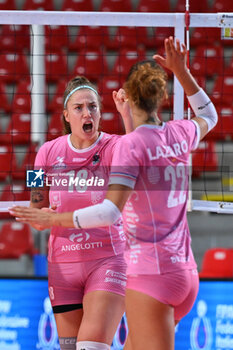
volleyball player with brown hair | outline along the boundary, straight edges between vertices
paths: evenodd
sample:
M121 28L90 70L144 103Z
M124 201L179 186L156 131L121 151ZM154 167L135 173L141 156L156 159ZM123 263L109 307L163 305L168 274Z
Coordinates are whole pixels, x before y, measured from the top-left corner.
M128 244L125 255L127 264L126 313L129 329L129 337L125 349L130 350L174 350L175 324L190 311L197 295L199 282L196 266L191 247L191 239L186 215L188 198L189 154L197 147L199 141L217 124L217 113L212 103L206 94L198 85L186 66L186 48L171 37L165 40L166 58L157 55L153 57L161 66L151 61L140 62L133 66L124 85L125 95L132 113L134 131L122 137L117 144L114 151L108 191L104 202L91 207L76 210L71 213L58 214L54 213L49 214L36 210L17 208L11 213L18 217L20 221L46 223L48 227L57 226L84 228L108 226L116 221L123 209L124 226ZM157 116L157 111L166 93L166 76L161 65L171 70L180 82L188 98L195 115L191 120L176 120L163 123Z
M126 281L126 265L123 255L125 244L125 239L122 228L122 221L120 218L115 224L100 228L86 229L72 229L60 227L52 227L48 244L48 280L49 294L56 322L61 350L108 350L125 309L124 301ZM108 176L115 146L120 136L99 132L99 123L101 118L100 103L100 97L94 85L86 77L78 76L69 82L64 93L64 103L63 120L65 135L55 139L42 145L38 152L35 163L35 169L42 169L45 173L47 187L32 190L30 208L43 208L42 212L50 212L49 206L61 213L92 205L103 201L108 183ZM112 93L117 108L121 111L127 130L127 124L130 120L127 105L122 98L122 90ZM85 180L95 177L106 182L102 185L93 185L89 188L78 183L71 182L65 187L61 186L62 181L78 178ZM39 225L31 223L34 228L44 229L46 225ZM57 181L55 185L52 181L52 177Z

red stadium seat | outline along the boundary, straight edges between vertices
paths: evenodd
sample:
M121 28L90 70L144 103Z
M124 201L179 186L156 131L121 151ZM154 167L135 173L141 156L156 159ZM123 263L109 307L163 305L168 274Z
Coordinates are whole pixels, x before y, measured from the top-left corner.
M215 0L213 3L211 10L213 12L233 12L233 4L231 0Z
M1 109L5 111L6 112L10 112L11 110L11 106L8 100L6 92L6 88L4 84L0 82L0 103Z
M133 49L135 50L141 46L144 47L144 46L148 46L150 42L146 27L118 27L115 34L109 36L109 40L106 45L108 49L117 50L125 48L128 49Z
M51 115L51 118L48 126L47 135L47 141L49 141L62 135L63 126L62 121L62 113L55 113Z
M108 74L108 66L106 56L104 51L102 50L90 50L86 49L88 50L81 50L76 60L74 68L72 73L71 76L81 75L85 75L86 76L91 80L97 81L99 79L103 76Z
M13 184L15 185L6 184L1 190L0 200L3 201L25 201L30 200L30 188L25 188L25 185L21 184Z
M48 11L53 10L53 1L51 0L25 0L25 2L23 6L23 10L43 10Z
M1 52L7 52L5 53L23 51L21 50L25 49L29 50L30 46L30 44L29 27L25 25L4 25L1 27L1 31L0 42Z
M69 37L68 30L67 26L51 25L45 27L45 39L46 51L50 51L55 49L68 48L69 46Z
M192 14L194 12L200 13L204 13L209 12L209 9L207 0L198 1L194 0L190 0L189 3L189 10ZM175 7L174 11L177 12L184 12L186 9L185 4L186 6L186 0L178 0Z
M0 146L0 165L1 163L0 172L0 180L3 181L4 179L4 182L9 175L10 177L12 166L12 162L14 155L12 152L12 148L9 146Z
M5 222L2 226L0 233L0 259L16 259L20 258L23 254L27 254L31 256L35 253L34 244L32 234L29 225L14 221L9 222Z
M120 81L119 77L115 76L106 76L101 80L99 81L98 86L99 93L101 97L103 107L107 112L107 110L110 112L116 111L115 103L114 102L112 97L112 93L115 89L117 92L122 85Z
M101 119L100 126L102 131L112 134L124 134L124 128L122 120L120 114L115 111L111 111L110 113L107 109L105 112L104 108L101 114Z
M3 136L2 142L6 144L28 144L30 141L30 136L31 114L15 113L11 115L11 121L8 125L8 127L4 135Z
M194 56L192 60L191 58L191 63L190 67L192 72L195 76L202 75L200 76L206 75L211 77L216 74L218 74L222 75L224 70L223 48L219 46L201 46L196 49L196 51Z
M221 29L219 28L195 28L192 32L191 30L190 41L190 45L191 47L195 47L203 45L204 46L205 46L207 42L209 45L213 45L221 42L221 46L223 44L223 40L222 42L221 39Z
M207 250L204 255L201 271L200 270L199 276L203 278L228 278L226 277L232 278L233 276L233 249L225 248L213 248Z
M29 71L25 55L19 54L15 54L11 53L13 54L0 54L0 80L5 82L8 83L14 83L20 81L18 80L27 79L29 76Z
M64 0L63 2L62 9L60 10L65 11L93 11L94 9L92 4L92 0Z
M214 84L214 86L212 92L211 98L214 104L222 106L232 106L232 100L233 82L233 71L231 76L218 76Z
M77 50L88 49L99 49L101 45L102 46L107 45L109 35L107 27L103 26L81 26L77 34L70 44L69 46L69 50L77 52Z
M67 81L66 80L62 80L57 84L55 92L51 100L48 105L48 111L51 113L62 113L63 109L63 96L67 85Z
M15 113L30 113L31 111L31 84L29 80L21 80L16 87L15 90L12 103L12 109L14 112Z
M117 12L131 12L132 10L131 0L102 0L99 10L99 11L103 11L110 12L108 11Z
M59 51L54 51L50 52L47 52L46 56L45 57L46 80L50 83L56 83L62 79L67 79L68 75L67 54L62 51L58 52Z
M138 6L137 7L137 11L142 12L170 12L170 4L169 0L162 0L164 1L158 0L139 0Z
M174 29L169 27L157 27L155 30L153 39L154 45L154 47L161 47L163 51L164 49L164 42L165 38L169 37L174 35Z
M217 107L217 111L219 119L218 118L218 123L212 131L206 135L205 139L210 140L208 139L231 141L229 140L233 140L233 107L221 106L223 107Z
M199 144L198 148L192 153L192 166L193 174L192 172L193 177L200 177L203 172L212 172L217 171L218 165L218 160L216 150L216 143L212 141L201 141Z
M15 0L2 0L0 3L0 10L16 10Z
M121 78L125 78L129 72L130 69L133 64L141 60L144 60L146 57L145 51L143 49L135 50L131 50L123 49L119 51L119 55L117 57L111 72L112 77L113 76L115 75L120 77Z
M37 151L37 147L34 145L30 145L26 150L26 151L19 152L21 151L15 151L14 156L15 154L15 158L13 160L11 177L15 180L25 180L26 178L26 170L33 170L34 168L34 163ZM17 158L21 158L22 154L23 152L23 158L20 163L19 159Z

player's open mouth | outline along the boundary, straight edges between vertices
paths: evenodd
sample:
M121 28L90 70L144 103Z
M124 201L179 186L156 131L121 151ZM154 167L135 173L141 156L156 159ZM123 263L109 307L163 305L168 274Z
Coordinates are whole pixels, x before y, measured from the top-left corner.
M87 122L89 123L85 123L83 126L83 129L85 133L89 133L92 132L93 126L92 122Z

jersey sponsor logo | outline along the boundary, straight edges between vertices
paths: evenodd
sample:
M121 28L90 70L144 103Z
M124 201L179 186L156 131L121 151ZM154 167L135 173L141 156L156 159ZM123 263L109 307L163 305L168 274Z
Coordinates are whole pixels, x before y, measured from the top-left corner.
M126 274L108 269L105 274L106 276L104 282L107 282L119 284L125 287L126 285L126 278L127 280Z
M153 153L152 150L149 148L147 148L147 152L150 160L157 160L161 158L165 158L174 157L172 158L179 156L188 152L188 145L186 140L183 140L179 143L175 143L170 146L171 145L166 145L156 146L154 150L153 148Z
M62 252L72 251L87 250L93 249L100 248L103 246L102 242L87 242L90 238L90 234L86 232L82 232L77 234L76 233L72 233L69 237L69 240L75 243L76 244L63 245L61 249Z
M83 241L83 240L86 241L90 238L90 235L86 232L82 233L74 234L76 233L74 233L69 236L69 239L73 242L77 242L79 243Z
M63 252L78 251L83 250L87 250L101 248L103 247L103 243L101 242L87 242L85 243L81 243L66 245L62 245L61 250Z
M44 171L41 169L37 170L27 170L26 175L26 186L29 187L43 187L44 183Z

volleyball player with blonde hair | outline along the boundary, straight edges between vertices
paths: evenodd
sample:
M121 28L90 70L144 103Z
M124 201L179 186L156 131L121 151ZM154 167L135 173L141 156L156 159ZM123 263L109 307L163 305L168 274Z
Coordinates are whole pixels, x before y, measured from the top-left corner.
M122 210L125 230L128 243L125 255L127 268L126 314L129 328L129 337L125 349L130 350L174 350L175 324L190 311L198 292L199 278L191 247L191 239L186 215L188 196L189 155L197 146L199 142L217 123L217 116L215 108L206 94L198 85L186 66L186 48L177 40L175 44L173 38L169 37L165 41L166 57L155 55L154 60L140 62L133 66L124 85L125 97L129 104L133 120L134 131L122 137L117 144L113 156L108 192L103 203L90 207L76 210L72 213L50 214L35 210L16 208L12 212L20 221L46 223L48 227L59 226L85 228L110 225L118 219ZM166 75L161 66L171 70L180 82L188 98L195 115L192 120L176 120L163 123L156 114L166 93Z

